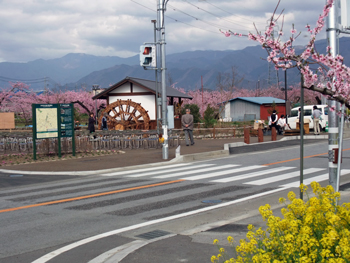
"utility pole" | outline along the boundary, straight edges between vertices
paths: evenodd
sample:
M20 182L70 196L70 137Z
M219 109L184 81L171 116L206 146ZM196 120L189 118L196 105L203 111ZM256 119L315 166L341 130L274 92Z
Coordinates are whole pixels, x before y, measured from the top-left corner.
M161 74L162 100L161 98L162 104L162 123L163 135L164 141L162 151L163 159L168 159L168 135L167 112L167 103L166 80L166 73L165 50L165 32L164 17L164 13L166 9L166 4L169 0L159 0L158 5L157 11L158 17L157 21L159 33L159 41L161 53Z
M329 183L335 190L337 186L337 177L338 169L337 164L333 163L334 158L335 158L334 154L339 148L338 140L339 135L338 126L338 119L336 111L328 111L328 127L329 125L328 132L328 156L329 160L328 164L329 172ZM327 36L331 50L330 51L334 58L338 53L338 47L337 42L339 31L337 24L337 20L338 16L337 12L338 0L335 0L327 18ZM332 100L328 100L328 104L330 108L336 109L337 105L336 101Z
M98 120L97 115L98 114L97 107L97 99L95 99L95 119L96 125L98 124ZM94 88L92 88L94 92L94 96L98 95L97 94L98 89L99 91L99 85L97 84L93 84L92 87Z
M203 89L203 78L201 75L201 82L202 96L202 105L204 101L203 96L203 92L204 94Z
M159 97L158 82L158 68L156 68L155 71L155 82L156 100L156 118L157 132L159 135L160 131L159 122L161 118L161 113ZM156 45L156 50L158 51L157 39L157 24L156 26L157 20L151 20L151 21L154 25L154 42ZM158 61L157 62L156 64L159 65ZM156 57L157 60L159 59ZM157 55L158 53L157 51Z

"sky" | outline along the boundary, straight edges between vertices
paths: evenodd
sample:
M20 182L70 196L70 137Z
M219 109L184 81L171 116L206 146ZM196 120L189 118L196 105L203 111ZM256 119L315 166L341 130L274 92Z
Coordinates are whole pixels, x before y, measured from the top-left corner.
M154 27L151 21L158 18L156 12L158 0L0 0L0 62L26 62L38 59L49 59L58 58L70 53L82 53L99 56L109 56L130 57L139 53L139 47L145 42L154 42ZM259 31L264 30L279 0L169 0L165 14L165 27L166 49L167 54L198 50L238 50L258 44L243 37L225 37L219 30L230 30L234 32L245 34L256 31L254 24ZM298 32L302 32L296 44L305 44L308 39L308 35L305 29L306 23L314 27L318 17L322 12L325 0L281 0L277 13L284 9L283 27L284 31L284 39L290 36L290 32L293 22ZM317 39L325 38L325 30ZM282 19L279 24L282 28Z

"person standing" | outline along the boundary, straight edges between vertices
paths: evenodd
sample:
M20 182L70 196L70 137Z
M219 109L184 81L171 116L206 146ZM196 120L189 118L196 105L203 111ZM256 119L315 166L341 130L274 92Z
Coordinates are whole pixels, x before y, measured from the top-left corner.
M182 123L182 127L184 131L185 135L186 146L189 146L189 139L190 137L191 145L194 145L193 132L193 115L190 114L190 109L186 109L186 114L182 116L181 123Z
M95 114L91 113L88 121L88 129L90 132L91 133L95 132L95 120L94 115Z
M108 130L107 115L105 112L102 119L102 130Z
M320 134L320 130L319 123L321 115L322 114L320 110L319 111L316 105L314 106L313 107L313 111L312 116L314 127L314 135L318 135Z
M279 128L277 124L278 120L278 116L275 109L274 111L273 109L273 112L270 117L270 121L269 126L271 130L273 126L274 128L275 126L276 131L279 132Z

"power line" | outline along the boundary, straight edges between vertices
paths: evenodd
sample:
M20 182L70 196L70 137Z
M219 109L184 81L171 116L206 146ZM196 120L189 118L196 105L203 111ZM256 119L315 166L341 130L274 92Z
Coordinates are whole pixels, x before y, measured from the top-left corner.
M167 5L170 7L175 11L177 11L188 16L193 18L194 19L198 21L200 21L204 23L219 29L223 27L220 25L215 24L210 22L205 21L202 19L196 17L181 10L171 5Z
M226 21L239 26L244 27L249 29L249 27L243 25L226 18L218 15L209 11L206 10L196 5L191 3L187 0L181 0L189 4L190 5L194 6L194 7L207 13L218 18Z
M5 77L4 76L0 76L0 78L8 81L23 81L27 82L36 81L42 81L40 80L46 81L44 80L48 78L45 78L31 79L25 80L17 79Z
M194 28L195 28L205 31L212 33L218 34L222 34L221 33L212 31L196 26L190 24L174 18L167 15L165 15L166 17L171 19L175 21L176 22L178 22ZM133 0L129 0L145 8L154 12L158 12L157 11L144 5L137 2Z
M200 0L203 1L216 8L224 12L234 16L240 17L242 19L253 23L254 21L247 19L242 16L235 14L232 13L227 11L227 10L221 8L211 3L207 0ZM258 24L263 24L261 23L255 23Z

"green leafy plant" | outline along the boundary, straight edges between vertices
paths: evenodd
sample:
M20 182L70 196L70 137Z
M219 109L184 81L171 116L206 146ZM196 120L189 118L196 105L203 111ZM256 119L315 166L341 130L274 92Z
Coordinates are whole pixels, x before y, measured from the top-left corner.
M233 247L237 255L231 258L225 250L219 247L219 254L212 256L211 262L223 262L227 263L232 262L271 262L276 263L287 262L313 262L317 263L326 262L350 262L350 203L338 204L340 199L340 193L333 190L332 186L322 187L316 182L312 182L311 185L315 196L310 198L305 202L301 199L297 199L294 192L288 192L289 205L284 198L279 198L280 203L286 204L286 207L281 210L283 218L278 217L273 215L270 205L261 206L259 210L264 221L266 221L267 229L263 230L262 228L256 229L251 225L248 226L248 232L245 239L240 240L240 244L235 247L233 237L228 237L229 244ZM301 192L306 192L307 188L305 185L300 185ZM213 243L218 245L219 241L216 238Z
M207 108L204 113L204 117L203 119L204 123L204 127L206 128L210 128L214 126L216 122L215 116L216 118L216 110L209 105L208 104Z

